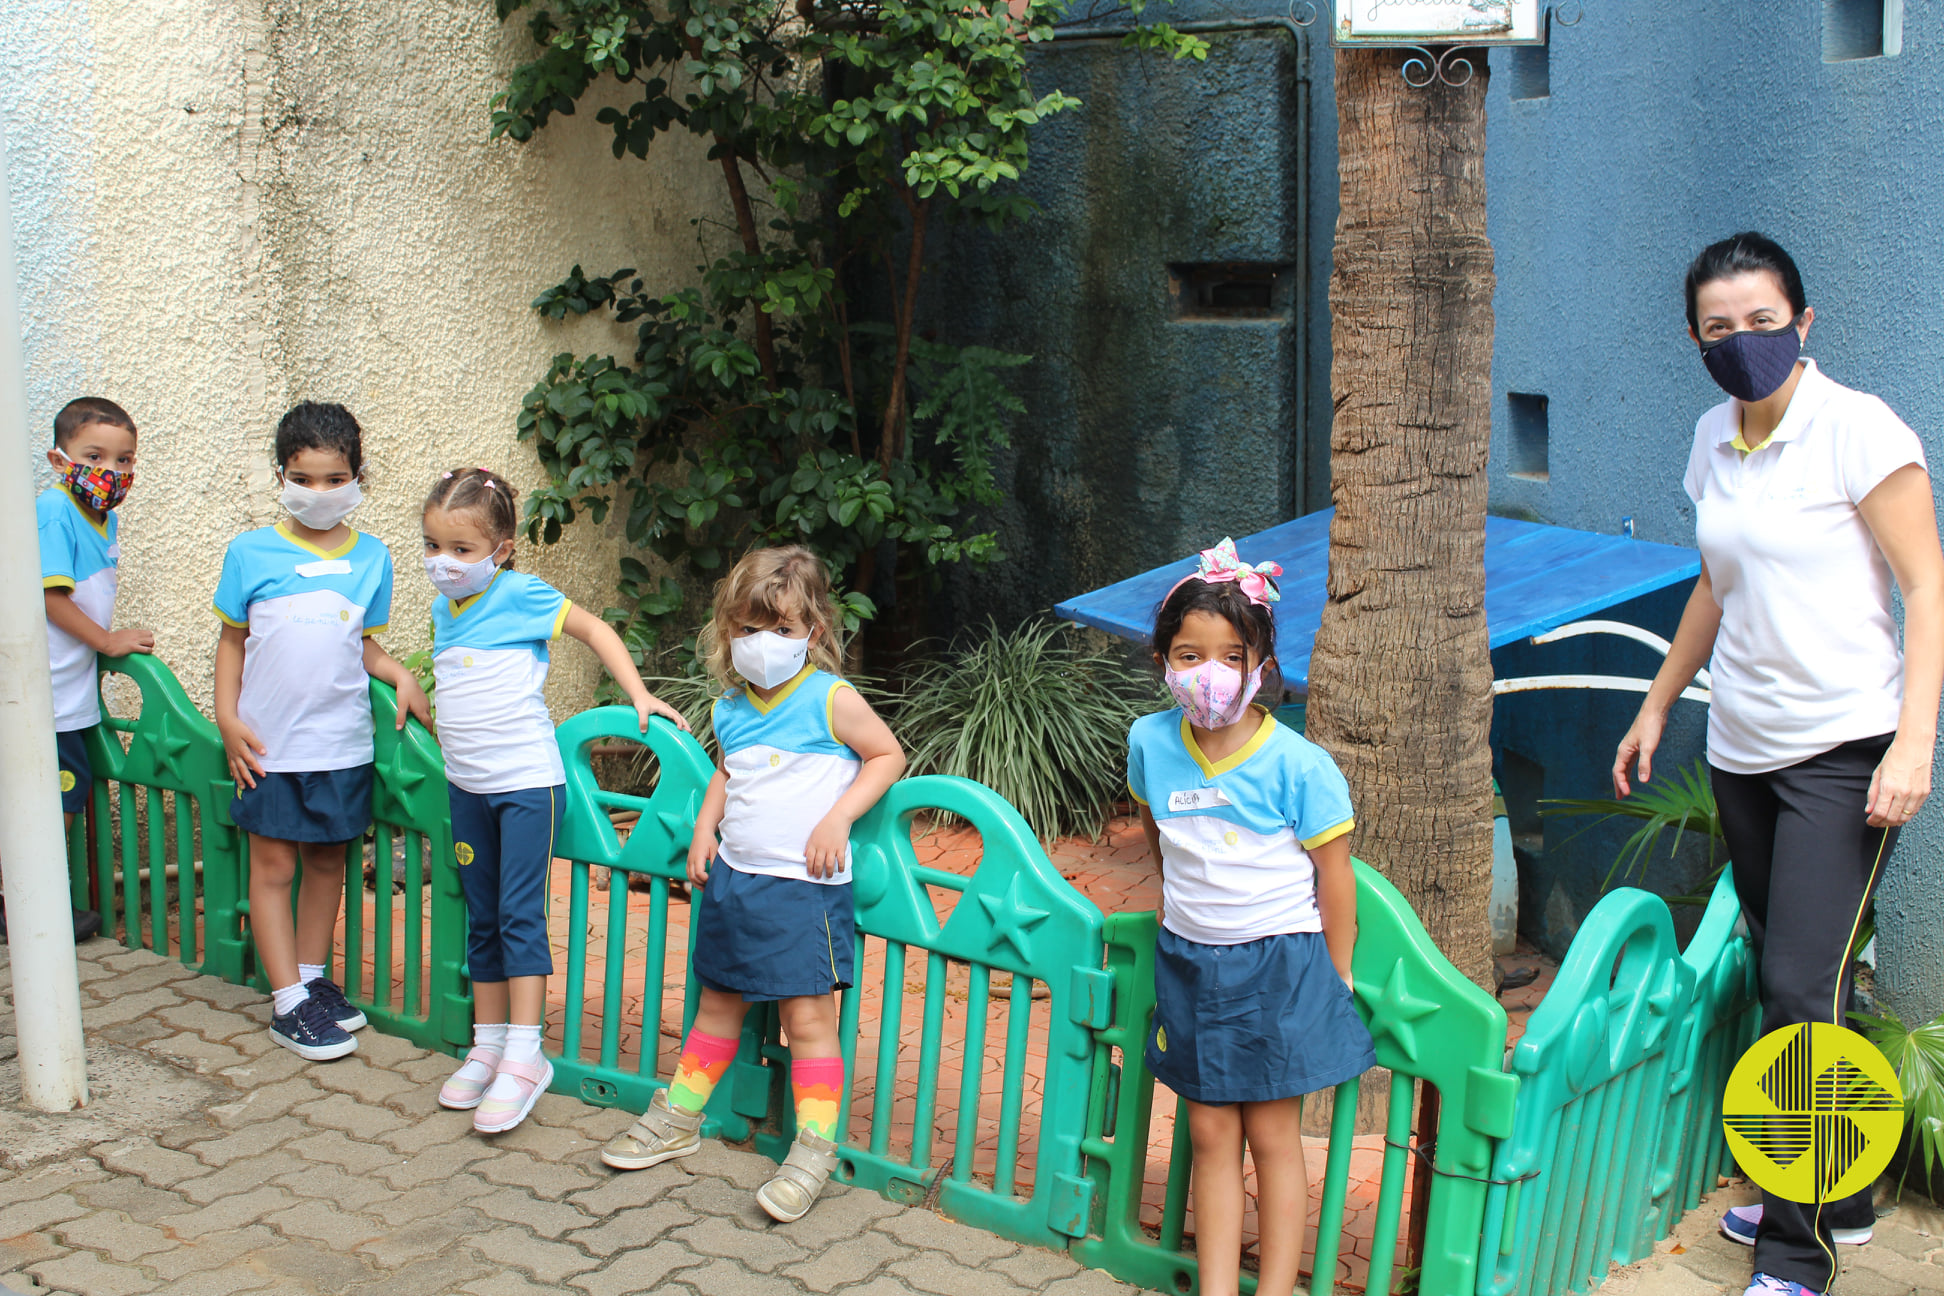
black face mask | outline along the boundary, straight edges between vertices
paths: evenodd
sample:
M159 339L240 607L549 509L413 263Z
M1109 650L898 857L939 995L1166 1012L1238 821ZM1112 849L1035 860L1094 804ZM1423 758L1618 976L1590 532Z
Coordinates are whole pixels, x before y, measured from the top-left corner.
M1745 402L1761 401L1776 391L1786 382L1800 357L1801 339L1795 328L1799 317L1774 330L1735 332L1718 339L1701 342L1700 349L1705 366L1719 386L1730 395Z

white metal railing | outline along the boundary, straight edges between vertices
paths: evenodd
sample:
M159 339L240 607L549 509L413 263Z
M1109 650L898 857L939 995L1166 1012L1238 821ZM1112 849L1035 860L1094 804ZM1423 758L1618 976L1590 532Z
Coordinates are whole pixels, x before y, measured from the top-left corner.
M1632 677L1588 674L1553 674L1521 677L1494 681L1493 695L1556 689L1597 689L1646 693L1651 687L1651 680ZM1672 647L1669 641L1641 628L1612 620L1589 620L1568 624L1529 639L1533 645L1542 645L1590 634L1608 634L1629 639L1652 648L1664 657ZM1703 669L1696 672L1696 686L1684 688L1679 698L1707 704L1711 702L1712 679L1708 671Z

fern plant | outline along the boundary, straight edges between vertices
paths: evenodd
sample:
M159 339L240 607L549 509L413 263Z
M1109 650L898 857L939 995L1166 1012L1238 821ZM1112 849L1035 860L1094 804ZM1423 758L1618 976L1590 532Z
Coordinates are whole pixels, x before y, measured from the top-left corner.
M1671 859L1686 832L1700 832L1708 841L1708 873L1700 899L1704 900L1727 862L1720 855L1722 829L1705 762L1698 759L1692 767L1662 781L1641 786L1628 798L1552 799L1541 802L1543 817L1600 815L1584 832L1614 818L1642 820L1640 827L1627 838L1603 880L1603 888L1612 886L1616 875L1624 879L1644 870L1664 834L1671 828L1673 835L1668 854Z

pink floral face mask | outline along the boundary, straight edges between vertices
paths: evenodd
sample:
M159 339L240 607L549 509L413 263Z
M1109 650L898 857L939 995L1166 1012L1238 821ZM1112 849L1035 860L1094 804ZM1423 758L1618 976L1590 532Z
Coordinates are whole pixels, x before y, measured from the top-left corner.
M1223 663L1210 661L1184 671L1166 670L1165 685L1192 725L1205 729L1220 729L1236 723L1244 714L1260 687L1263 667L1259 665L1246 675Z

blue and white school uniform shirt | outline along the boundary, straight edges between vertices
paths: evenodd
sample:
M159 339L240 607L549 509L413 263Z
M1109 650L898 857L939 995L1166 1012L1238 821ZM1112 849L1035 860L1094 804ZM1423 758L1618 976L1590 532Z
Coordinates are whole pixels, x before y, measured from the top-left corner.
M463 791L488 795L564 784L564 769L543 691L549 667L549 643L560 635L572 603L546 582L525 573L501 570L483 592L462 600L436 599L432 618L438 731L449 781Z
M719 698L713 709L713 727L728 776L726 808L720 829L719 860L738 872L791 878L829 884L848 884L851 855L847 844L842 868L834 876L811 878L804 851L810 834L853 783L863 764L857 752L836 739L832 715L837 691L852 687L845 681L807 665L765 704L748 689Z
M387 628L394 574L388 548L374 537L354 530L340 547L327 552L300 540L280 525L246 532L229 543L213 609L227 626L248 629L238 715L267 750L259 761L266 772L325 772L370 764L374 754L368 678L362 663L363 639Z
M1278 934L1322 931L1310 850L1352 830L1354 823L1347 783L1327 753L1269 715L1241 750L1214 764L1203 756L1179 708L1137 719L1129 734L1129 789L1134 798L1148 808L1160 831L1163 872L1163 926L1185 939L1209 945L1239 944Z
M43 589L66 588L78 609L103 628L111 626L118 579L118 516L109 510L103 523L97 523L65 487L44 490L35 501ZM100 719L95 649L50 623L47 627L56 732L68 732L94 726Z

